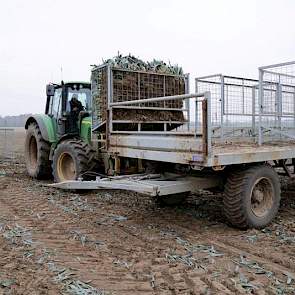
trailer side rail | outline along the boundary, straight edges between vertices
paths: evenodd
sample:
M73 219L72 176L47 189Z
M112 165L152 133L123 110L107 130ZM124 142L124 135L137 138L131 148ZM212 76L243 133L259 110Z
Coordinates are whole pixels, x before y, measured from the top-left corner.
M164 122L164 131L144 131L139 128L135 131L129 131L123 130L117 131L113 130L113 124L118 122L110 119L108 133L109 138L113 134L128 135L126 134L142 135L164 136L171 135L179 136L180 141L182 137L187 136L193 138L199 138L201 141L201 149L197 150L200 155L199 159L203 160L210 156L212 148L211 145L211 121L210 114L211 116L210 107L210 92L206 92L171 96L159 97L137 100L118 102L113 102L109 103L109 112L111 115L114 108L123 108L127 106L131 108L137 108L141 104L170 101L185 100L193 100L196 110L201 104L202 114L202 122L189 122L184 126L179 127L169 131L167 129L167 124L181 123L182 126L184 122L176 122L174 121ZM143 122L132 122L135 124L140 124ZM152 121L150 122L155 124L158 122ZM160 139L154 136L154 140ZM122 123L126 123L128 121L122 121ZM168 146L168 150L173 147ZM164 121L158 121L162 123ZM160 145L158 149L161 149ZM194 159L190 160L194 162ZM191 101L189 101L190 106Z
M201 91L211 91L212 145L235 143L249 143L261 145L270 142L286 142L291 143L295 138L295 62L279 64L259 68L259 80L236 77L219 74L200 77L196 79L196 92ZM201 122L202 110L196 109L196 120Z

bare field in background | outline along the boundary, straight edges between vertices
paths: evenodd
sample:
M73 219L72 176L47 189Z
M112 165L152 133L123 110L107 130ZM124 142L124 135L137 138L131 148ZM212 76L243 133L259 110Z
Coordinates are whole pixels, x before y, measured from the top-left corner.
M24 158L24 149L25 135L26 133L24 128L22 127L0 127L0 159L4 159L11 160L9 159L19 160Z

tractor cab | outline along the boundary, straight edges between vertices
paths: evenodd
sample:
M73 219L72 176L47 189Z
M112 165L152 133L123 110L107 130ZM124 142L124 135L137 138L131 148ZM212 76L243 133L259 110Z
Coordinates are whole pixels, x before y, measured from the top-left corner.
M63 83L59 84L48 84L46 87L46 92L47 98L46 105L45 114L52 118L56 128L57 132L57 137L60 138L69 135L80 135L81 129L81 124L83 119L90 116L91 106L91 88L90 83L80 82L71 82Z

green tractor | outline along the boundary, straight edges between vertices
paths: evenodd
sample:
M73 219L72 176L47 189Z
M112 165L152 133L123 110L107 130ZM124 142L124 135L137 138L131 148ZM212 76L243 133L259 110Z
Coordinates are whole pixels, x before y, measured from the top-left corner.
M26 122L25 127L27 131L25 143L25 160L28 173L31 177L39 179L49 179L53 176L56 182L78 179L84 173L92 169L95 164L95 151L91 144L91 87L90 83L82 82L71 82L65 83L61 82L61 84L47 84L46 91L47 98L46 103L45 114L30 116Z

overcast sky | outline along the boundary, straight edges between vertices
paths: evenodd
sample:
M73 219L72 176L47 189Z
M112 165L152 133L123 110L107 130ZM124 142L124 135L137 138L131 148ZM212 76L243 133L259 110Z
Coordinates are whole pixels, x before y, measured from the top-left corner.
M10 0L0 2L0 115L44 112L46 82L60 82L62 66L64 80L84 80L89 81L91 64L100 64L102 59L112 57L119 51L124 54L131 53L145 60L156 58L177 63L194 77L206 74L219 73L257 78L257 66L292 60L295 60L295 0L203 0L179 1L169 0L165 1L155 0L142 1L136 0L115 1L83 0Z

